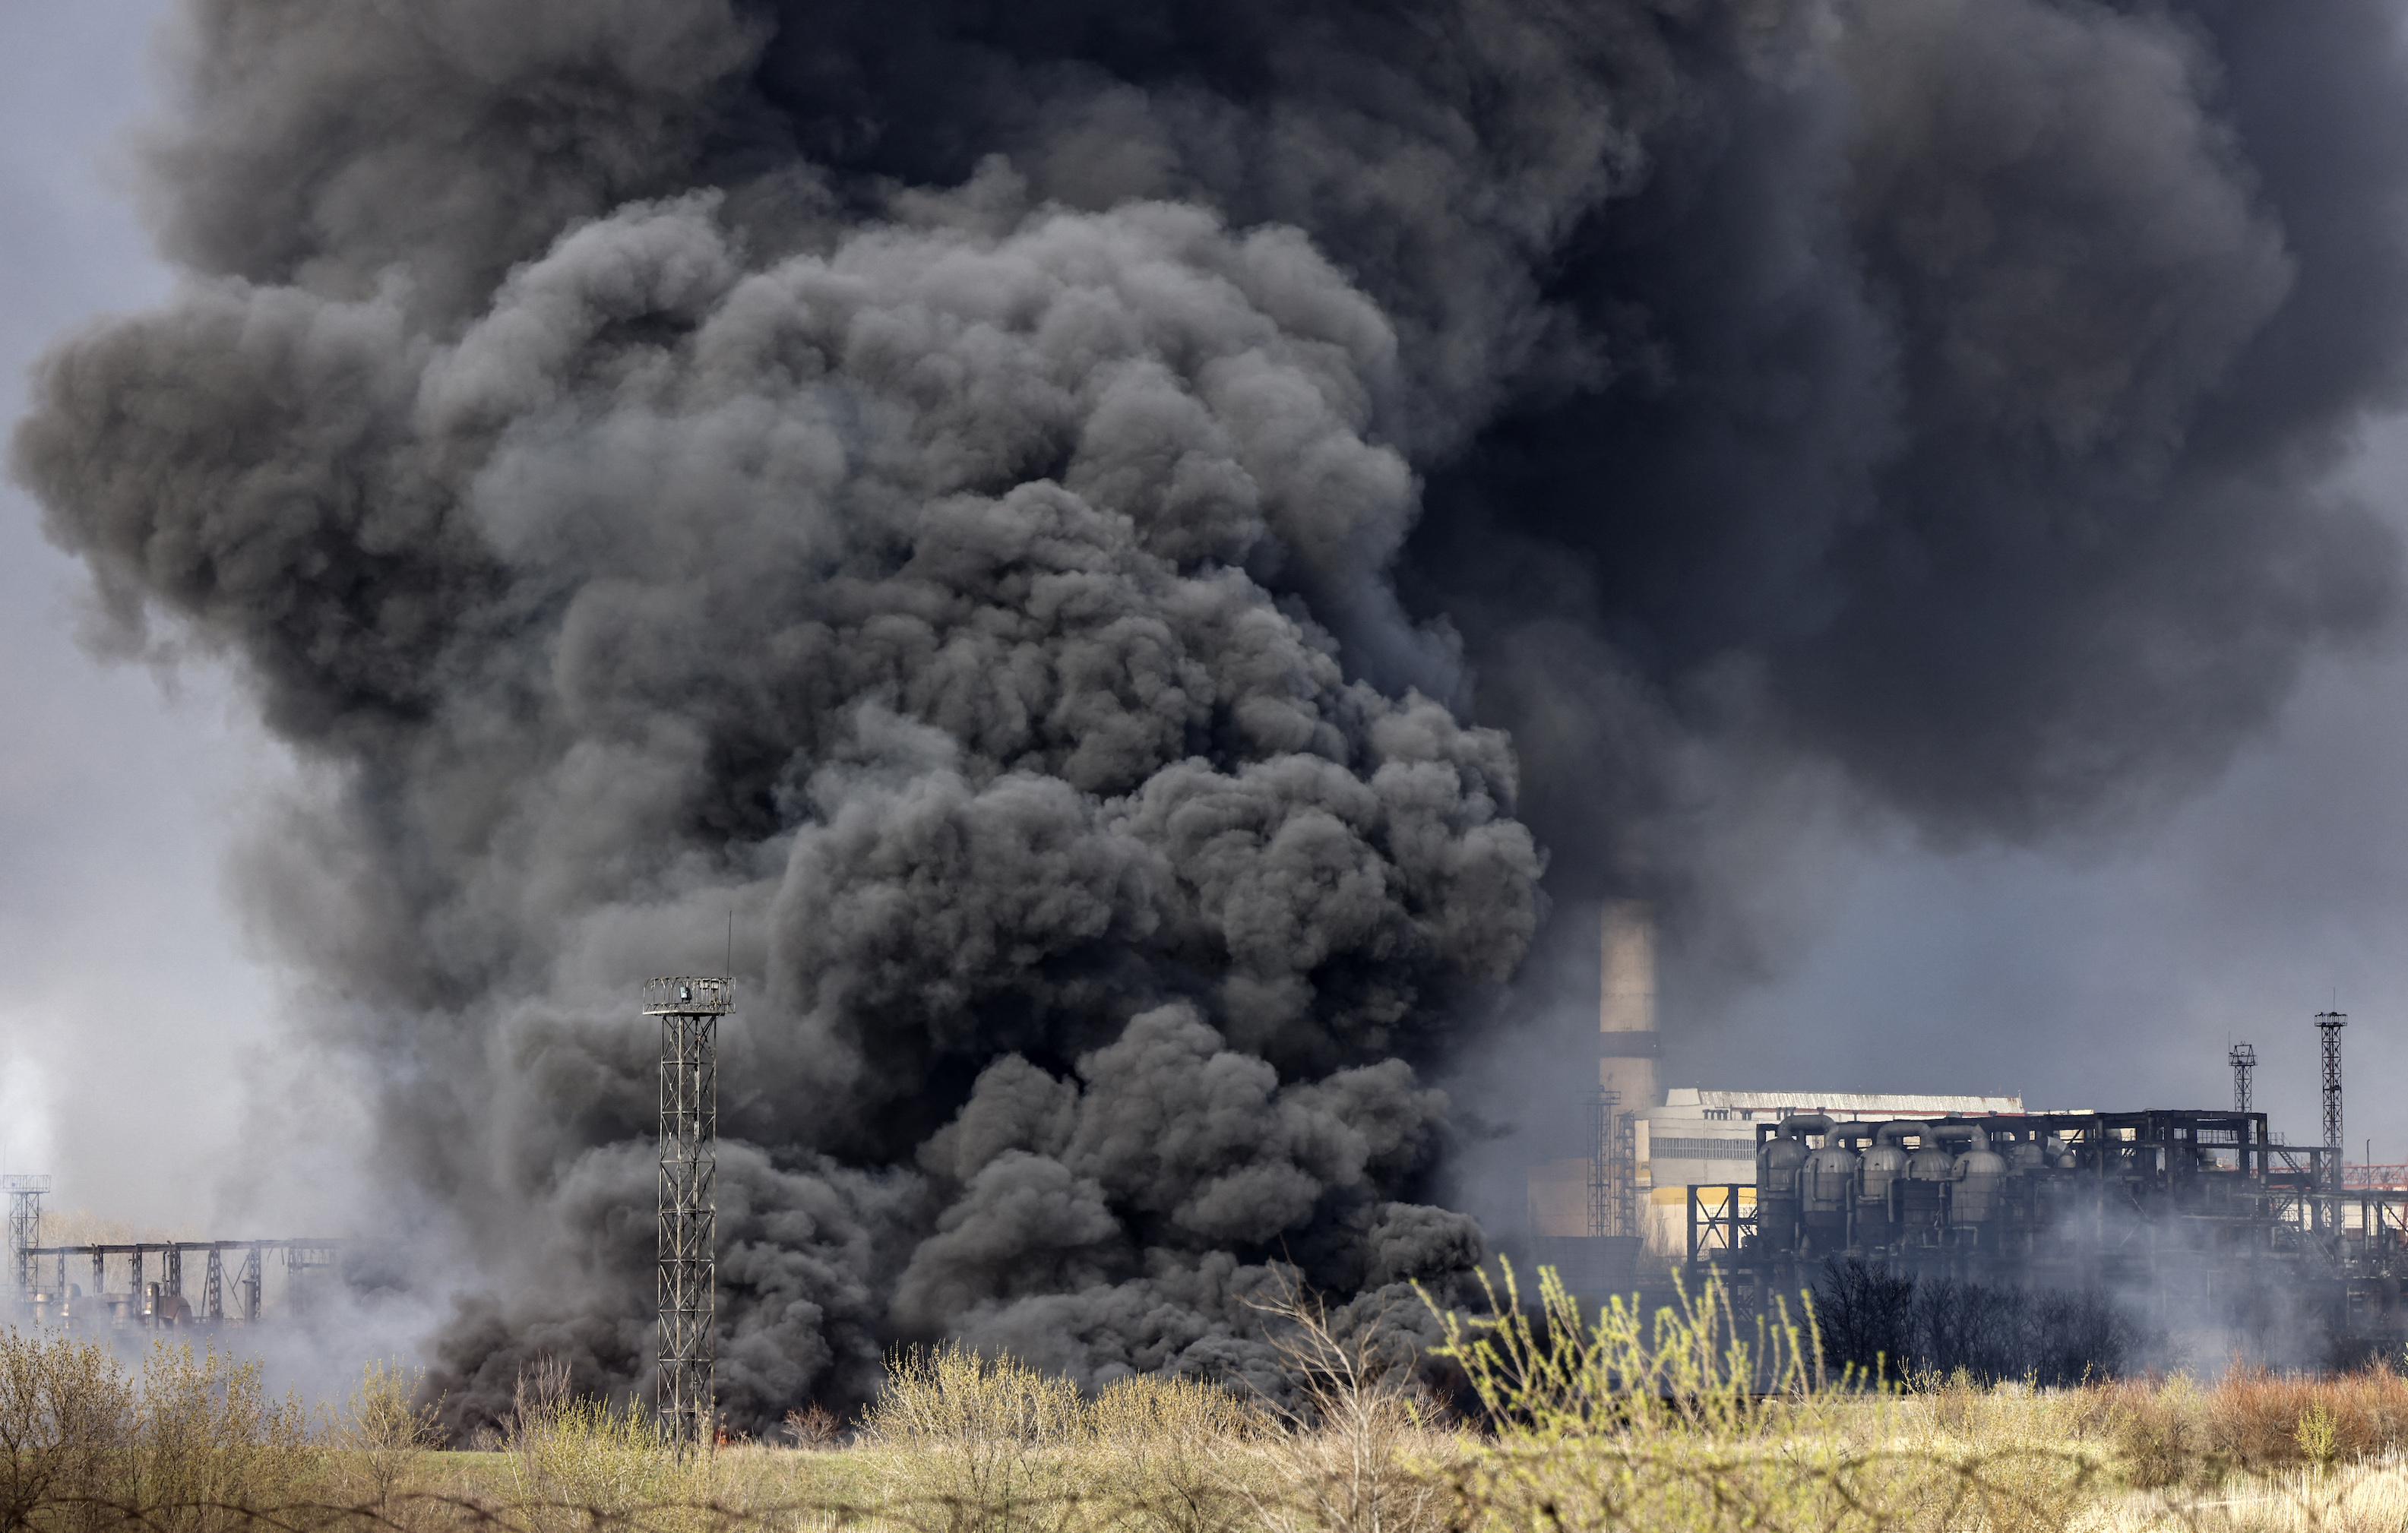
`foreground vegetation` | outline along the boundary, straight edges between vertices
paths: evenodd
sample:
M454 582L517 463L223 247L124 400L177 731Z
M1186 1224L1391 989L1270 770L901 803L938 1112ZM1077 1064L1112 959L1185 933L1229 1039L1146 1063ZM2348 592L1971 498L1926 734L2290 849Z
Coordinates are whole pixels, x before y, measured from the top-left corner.
M447 1451L411 1374L371 1367L350 1400L317 1418L265 1394L256 1367L163 1344L132 1368L97 1343L50 1334L0 1334L0 1531L358 1529L660 1529L1160 1530L1684 1529L2408 1529L2408 1380L2386 1368L2324 1380L2236 1371L2205 1385L2182 1378L2046 1389L1931 1377L1872 1388L1827 1375L1810 1315L1739 1323L1713 1297L1644 1319L1625 1306L1582 1316L1551 1280L1527 1313L1509 1297L1501 1323L1453 1322L1437 1369L1390 1367L1305 1305L1274 1318L1291 1387L1277 1398L1244 1397L1194 1379L1126 1379L1092 1396L1011 1362L946 1350L898 1354L882 1396L856 1424L798 1411L780 1445L741 1443L681 1456L662 1448L637 1410L571 1396L560 1370L531 1373L492 1452Z

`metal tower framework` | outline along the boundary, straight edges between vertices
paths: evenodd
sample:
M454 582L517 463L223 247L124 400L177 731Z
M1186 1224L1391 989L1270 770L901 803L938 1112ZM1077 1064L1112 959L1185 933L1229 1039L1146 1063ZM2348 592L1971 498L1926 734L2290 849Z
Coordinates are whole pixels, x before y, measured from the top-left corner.
M50 1178L43 1175L9 1175L0 1180L9 1197L9 1242L16 1295L21 1302L29 1300L38 1285L32 1253L39 1244L40 1205L42 1196L50 1189Z
M1618 1169L1616 1206L1620 1235L1632 1238L1642 1233L1639 1219L1636 1174L1637 1165L1635 1125L1641 1115L1637 1111L1624 1111L1618 1115L1614 1142L1614 1163Z
M46 1291L53 1314L63 1318L111 1314L122 1319L163 1323L177 1319L208 1324L258 1322L263 1319L263 1280L268 1253L279 1254L287 1274L282 1289L286 1309L296 1315L306 1311L314 1274L338 1268L342 1243L330 1238L288 1239L100 1243L20 1248L21 1268L34 1274L34 1288ZM184 1299L185 1256L192 1253L204 1256L201 1297L196 1309L173 1303ZM68 1258L89 1259L92 1286L70 1303ZM107 1281L112 1262L122 1262L127 1282L122 1292ZM228 1254L239 1254L241 1263L229 1279ZM157 1273L156 1284L145 1281L150 1273Z
M2315 1023L2321 1035L2322 1055L2322 1124L2324 1142L2332 1152L2332 1187L2337 1192L2342 1184L2341 1166L2344 1125L2341 1030L2347 1023L2345 1014L2330 1011L2315 1015Z
M662 1434L681 1447L710 1442L715 1352L715 1219L716 1039L719 1019L732 1009L732 983L727 978L671 977L648 981L643 989L644 1012L660 1020L656 1403Z
M1620 1098L1618 1091L1602 1088L1594 1094L1589 1109L1587 1128L1590 1150L1587 1233L1592 1238L1622 1233L1615 1216L1618 1212L1617 1182L1615 1161L1615 1111Z
M2243 1113L2252 1110L2253 1081L2257 1061L2253 1045L2246 1042L2232 1044L2228 1053L2228 1061L2233 1072L2234 1111Z

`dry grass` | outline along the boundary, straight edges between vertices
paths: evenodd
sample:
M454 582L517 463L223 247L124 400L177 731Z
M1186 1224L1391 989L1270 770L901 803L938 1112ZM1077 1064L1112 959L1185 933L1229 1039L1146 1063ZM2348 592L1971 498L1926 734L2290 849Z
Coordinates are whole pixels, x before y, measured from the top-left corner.
M1089 1533L1450 1533L1456 1529L1794 1530L1830 1533L2408 1529L2408 1381L2384 1369L2324 1379L2237 1369L2204 1384L2180 1377L2049 1390L1926 1377L1904 1388L1838 1387L1818 1374L1812 1314L1736 1317L1713 1290L1653 1316L1619 1305L1584 1312L1544 1273L1539 1305L1527 1312L1510 1291L1496 1321L1454 1320L1443 1352L1479 1399L1483 1430L1446 1422L1409 1370L1305 1301L1268 1318L1290 1386L1274 1403L1188 1378L1130 1378L1090 1396L1013 1361L945 1347L895 1355L883 1395L857 1424L799 1411L790 1425L809 1452L753 1444L681 1455L666 1451L636 1409L572 1396L560 1368L530 1371L495 1452L441 1451L415 1373L379 1364L312 1430L294 1402L266 1397L254 1368L165 1346L131 1368L93 1342L0 1332L0 1533L182 1533L505 1530L514 1533L723 1533L733 1528Z
M2204 1389L2184 1379L2096 1385L2078 1394L2085 1432L2114 1440L2120 1452L2171 1475L2204 1467L2257 1471L2358 1461L2408 1450L2408 1380L2384 1367L2335 1377L2275 1373L2260 1368L2236 1368Z

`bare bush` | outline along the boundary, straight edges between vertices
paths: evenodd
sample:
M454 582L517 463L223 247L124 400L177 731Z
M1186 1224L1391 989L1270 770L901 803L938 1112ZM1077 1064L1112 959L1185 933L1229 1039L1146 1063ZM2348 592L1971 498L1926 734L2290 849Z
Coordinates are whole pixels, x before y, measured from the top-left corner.
M567 1365L555 1359L541 1359L517 1380L505 1441L513 1480L508 1512L526 1533L557 1533L628 1524L675 1512L707 1510L713 1504L707 1454L679 1454L665 1442L653 1423L632 1399L618 1404L573 1393Z
M815 1403L787 1411L782 1424L786 1435L798 1447L810 1450L825 1450L835 1447L842 1438L842 1421L824 1406Z
M1077 1496L1066 1454L1083 1435L1082 1403L1078 1389L1066 1379L1039 1372L1009 1356L983 1357L956 1344L906 1350L890 1356L884 1388L864 1420L864 1437L873 1444L904 1451L889 1476L886 1497L896 1510L914 1509L928 1522L946 1528L988 1527L999 1532L1039 1525Z
M1267 1439L1272 1473L1268 1487L1240 1480L1255 1519L1274 1533L1314 1527L1350 1533L1413 1533L1440 1526L1449 1498L1445 1470L1461 1451L1461 1442L1438 1428L1440 1413L1405 1361L1383 1354L1372 1341L1377 1326L1357 1326L1340 1334L1319 1297L1297 1290L1268 1313L1283 1370L1298 1388L1293 1403L1272 1406L1283 1429Z

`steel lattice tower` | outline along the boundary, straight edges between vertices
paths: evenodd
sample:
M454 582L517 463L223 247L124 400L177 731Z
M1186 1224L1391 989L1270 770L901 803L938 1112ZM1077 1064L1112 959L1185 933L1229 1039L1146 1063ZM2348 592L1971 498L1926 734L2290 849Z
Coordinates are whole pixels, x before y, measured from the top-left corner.
M51 1185L48 1175L7 1175L0 1182L9 1196L9 1241L16 1297L22 1302L29 1302L37 1286L31 1252L39 1245L40 1200Z
M2320 1031L2322 1046L2322 1110L2324 1143L2331 1150L2333 1186L2337 1189L2342 1185L2343 1135L2343 1092L2340 1034L2346 1022L2345 1014L2330 1011L2317 1014L2314 1022Z
M1641 1234L1637 1204L1635 1127L1640 1116L1637 1112L1626 1111L1618 1114L1612 1158L1617 1168L1616 1213L1619 1223L1618 1234L1627 1238Z
M1614 1162L1614 1109L1619 1103L1619 1092L1602 1088L1595 1094L1589 1108L1588 1131L1591 1151L1589 1177L1588 1235L1593 1238L1623 1233L1617 1226L1616 1181Z
M644 1013L661 1020L657 1301L656 1401L662 1433L680 1445L707 1445L710 1427L715 1342L715 1215L716 1036L719 1018L730 1010L733 983L726 978L677 977L650 980L644 986Z
M2233 1071L2234 1110L2243 1114L2250 1111L2253 1096L2253 1078L2257 1061L2252 1043L2243 1042L2231 1045L2228 1053L2228 1061Z

